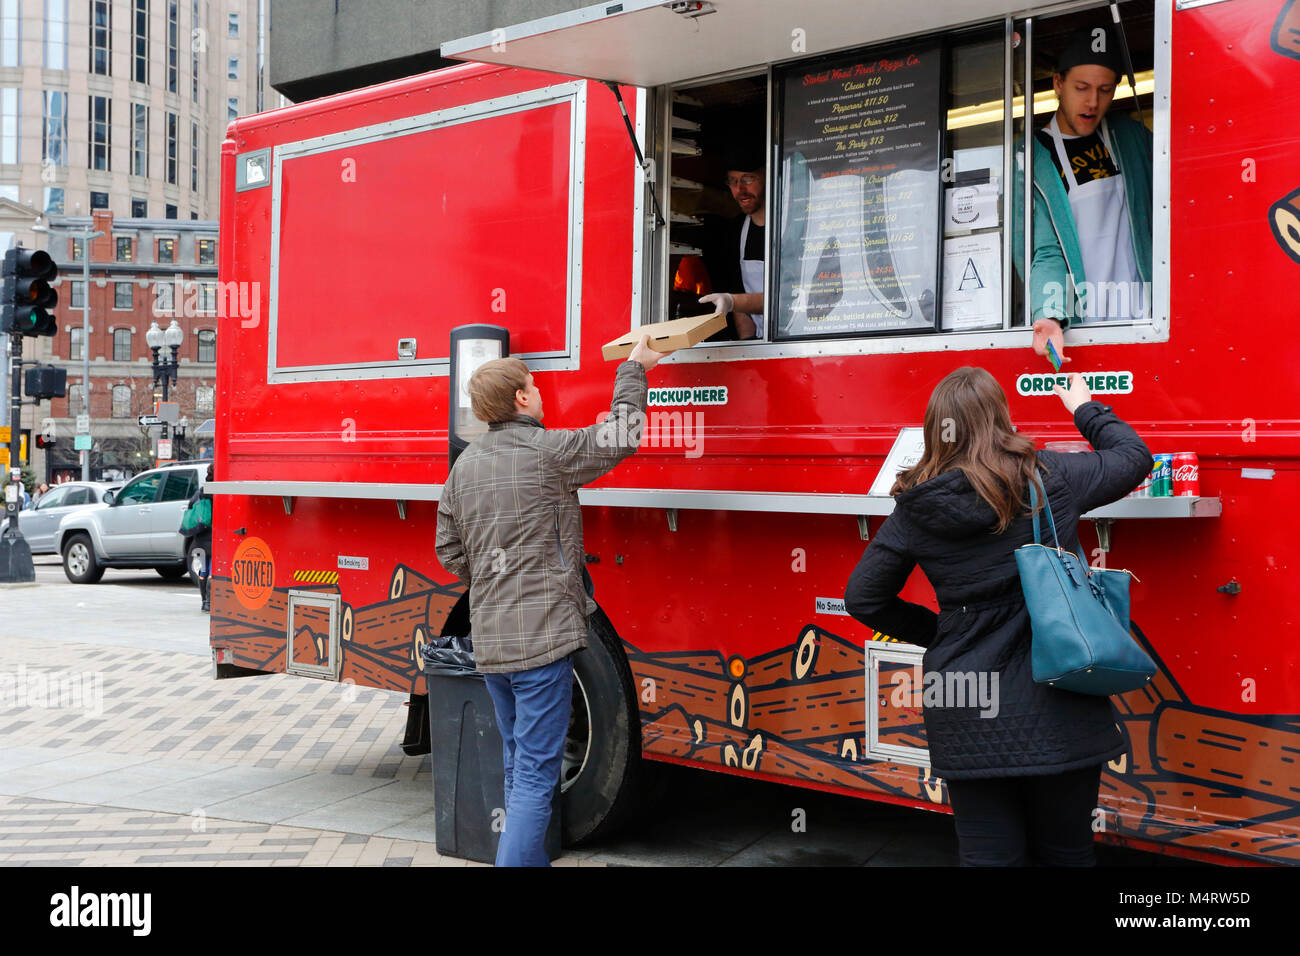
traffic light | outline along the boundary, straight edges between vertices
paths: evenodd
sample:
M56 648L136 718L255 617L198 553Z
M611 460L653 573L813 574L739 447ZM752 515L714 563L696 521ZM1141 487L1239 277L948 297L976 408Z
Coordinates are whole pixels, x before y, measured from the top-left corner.
M42 435L36 435L35 443L37 448L46 449L56 445L56 437L50 436Z
M11 334L53 336L56 332L56 321L52 311L58 304L57 293L50 284L58 275L58 267L47 252L16 247L5 252L3 263L3 297L0 301L0 329Z
M26 370L25 377L25 392L29 398L40 400L56 397L64 397L66 393L66 385L67 369L49 365L37 365Z

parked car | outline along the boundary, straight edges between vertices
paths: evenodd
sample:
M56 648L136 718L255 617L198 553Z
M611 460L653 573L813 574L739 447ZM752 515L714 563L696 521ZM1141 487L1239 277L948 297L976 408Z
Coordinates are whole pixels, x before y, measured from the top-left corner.
M73 511L104 506L104 496L106 492L115 492L122 487L122 482L89 482L71 481L52 486L33 508L19 512L19 527L30 548L32 554L56 554L55 534L63 517Z
M108 493L108 507L72 512L61 521L55 535L55 548L63 557L64 573L72 583L94 583L101 579L105 568L154 568L164 579L175 580L188 574L192 557L186 553L188 541L178 532L181 518L193 493L202 486L211 463L207 460L174 463L136 475L115 494Z

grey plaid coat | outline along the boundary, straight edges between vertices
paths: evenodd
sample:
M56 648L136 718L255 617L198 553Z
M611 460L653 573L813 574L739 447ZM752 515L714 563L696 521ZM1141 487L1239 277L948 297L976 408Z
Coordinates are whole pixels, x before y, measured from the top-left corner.
M544 666L586 647L586 616L596 609L583 588L584 547L577 488L605 474L637 449L643 428L647 394L646 374L642 364L628 360L618 366L611 412L604 422L576 430L549 430L529 416L491 424L489 432L476 439L458 458L440 495L435 549L442 566L469 586L471 626L477 670L486 673L516 672Z

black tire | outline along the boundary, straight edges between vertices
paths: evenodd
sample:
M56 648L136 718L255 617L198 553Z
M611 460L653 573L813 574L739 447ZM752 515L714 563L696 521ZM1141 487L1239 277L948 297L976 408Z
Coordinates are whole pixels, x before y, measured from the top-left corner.
M84 533L78 533L70 536L63 544L63 564L65 575L70 582L80 584L92 584L97 582L103 577L104 569L97 560L90 537Z
M589 620L588 647L574 655L574 712L572 729L580 731L585 720L588 743L579 766L570 757L572 738L566 741L566 758L562 770L562 813L565 844L574 845L603 839L628 823L638 812L648 769L641 758L641 730L632 674L614 626L600 609Z
M165 566L155 568L156 572L165 580L170 581L175 581L187 576L189 573L188 566L182 565L178 566Z

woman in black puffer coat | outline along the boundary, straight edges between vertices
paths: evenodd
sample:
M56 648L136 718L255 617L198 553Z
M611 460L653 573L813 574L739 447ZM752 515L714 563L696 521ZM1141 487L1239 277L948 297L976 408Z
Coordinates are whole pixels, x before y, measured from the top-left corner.
M1033 540L1027 484L1036 469L1049 498L1062 549L1077 551L1079 515L1127 495L1153 467L1150 449L1109 407L1093 400L1077 373L1068 391L1055 387L1081 433L1097 451L1085 453L1036 452L1033 442L1013 431L1005 393L987 370L965 367L948 374L933 391L924 421L925 452L916 466L901 473L892 490L897 505L869 545L846 586L846 609L859 621L890 636L926 647L923 668L927 679L950 674L971 675L991 693L991 700L926 700L923 710L932 772L947 781L963 865L1022 865L1030 858L1051 865L1093 865L1093 822L1102 765L1126 751L1109 698L1065 691L1033 682L1030 653L1031 627L1014 556L1015 549ZM918 564L934 588L941 613L900 599L898 593Z

